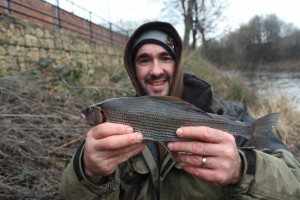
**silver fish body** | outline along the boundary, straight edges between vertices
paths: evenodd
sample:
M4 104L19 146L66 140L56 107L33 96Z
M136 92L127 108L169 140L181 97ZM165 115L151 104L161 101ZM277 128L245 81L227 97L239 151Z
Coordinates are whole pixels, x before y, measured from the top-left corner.
M280 113L273 113L265 116L251 123L240 122L231 120L224 116L206 113L193 105L175 97L163 97L143 96L139 97L125 97L105 100L105 101L92 105L85 109L81 114L82 121L92 126L94 126L107 121L108 122L124 124L131 126L134 130L142 133L145 140L157 141L159 142L178 141L187 140L176 136L176 130L181 127L188 126L205 126L221 130L235 135L239 135L245 137L251 141L256 148L260 149L264 149L268 147L267 141L268 137L267 137L278 119Z

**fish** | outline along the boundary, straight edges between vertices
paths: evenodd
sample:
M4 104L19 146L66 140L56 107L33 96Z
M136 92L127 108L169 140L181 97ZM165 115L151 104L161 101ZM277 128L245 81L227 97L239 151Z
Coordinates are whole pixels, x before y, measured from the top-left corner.
M280 115L279 113L272 113L262 117L252 122L246 122L234 121L227 116L208 113L189 103L177 97L165 96L142 96L138 97L124 97L108 99L90 106L81 112L81 121L91 126L95 126L104 122L108 122L124 124L133 127L134 131L142 133L144 140L155 141L164 144L165 142L178 141L188 141L192 139L181 138L176 135L176 130L181 127L190 126L204 126L224 131L236 136L241 136L247 138L253 145L257 149L268 149L268 134L270 134Z

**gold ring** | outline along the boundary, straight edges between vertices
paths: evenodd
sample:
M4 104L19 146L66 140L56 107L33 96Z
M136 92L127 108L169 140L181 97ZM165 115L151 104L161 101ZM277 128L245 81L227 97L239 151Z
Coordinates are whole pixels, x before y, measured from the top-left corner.
M206 168L206 163L207 159L204 155L201 160L201 168Z

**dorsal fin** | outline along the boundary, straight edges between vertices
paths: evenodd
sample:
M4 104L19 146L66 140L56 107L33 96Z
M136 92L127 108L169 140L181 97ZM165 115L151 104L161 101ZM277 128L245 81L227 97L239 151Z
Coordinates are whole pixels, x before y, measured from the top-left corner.
M209 115L204 111L192 104L177 97L171 96L142 96L142 98L146 98L149 100L161 103L166 105L175 107L178 109L187 111L196 113L207 116L207 117L211 118L211 116Z

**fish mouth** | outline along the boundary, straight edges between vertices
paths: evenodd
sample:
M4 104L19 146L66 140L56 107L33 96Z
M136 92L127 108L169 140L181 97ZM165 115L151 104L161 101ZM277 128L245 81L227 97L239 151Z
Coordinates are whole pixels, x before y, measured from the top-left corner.
M80 119L81 123L87 124L88 123L86 117L84 113L80 113Z

